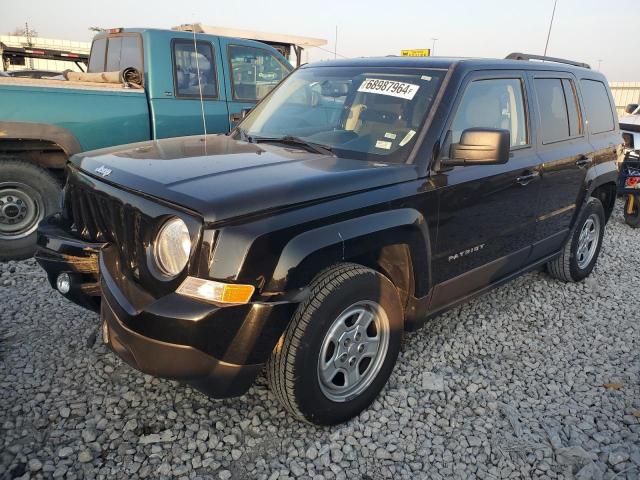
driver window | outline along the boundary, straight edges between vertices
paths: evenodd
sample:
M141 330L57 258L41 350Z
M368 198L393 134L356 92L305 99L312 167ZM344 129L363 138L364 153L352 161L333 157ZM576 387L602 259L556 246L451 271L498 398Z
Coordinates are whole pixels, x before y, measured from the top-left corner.
M233 96L234 100L257 101L261 99L270 91L290 72L276 57L266 50L248 46L230 45L229 54L232 73L232 84Z
M459 143L462 132L466 129L475 127L505 129L511 133L511 146L527 145L528 137L523 96L522 81L516 78L510 79L497 79L479 80L471 82L465 92L450 128L452 143Z

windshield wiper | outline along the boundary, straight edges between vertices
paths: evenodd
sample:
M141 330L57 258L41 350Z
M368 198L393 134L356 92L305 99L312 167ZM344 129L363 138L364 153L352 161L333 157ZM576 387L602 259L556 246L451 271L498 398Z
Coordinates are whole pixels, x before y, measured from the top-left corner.
M253 137L254 143L280 143L288 145L304 147L313 152L325 155L333 155L332 148L329 146L308 141L299 137L288 135L280 137Z

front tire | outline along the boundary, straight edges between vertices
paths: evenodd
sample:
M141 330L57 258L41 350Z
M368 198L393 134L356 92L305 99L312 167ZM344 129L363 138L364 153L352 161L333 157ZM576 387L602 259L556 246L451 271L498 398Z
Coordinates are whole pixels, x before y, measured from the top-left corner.
M602 203L596 198L590 196L579 215L561 254L553 260L547 263L547 271L551 276L566 282L579 282L588 276L594 267L600 252L606 221Z
M640 195L636 194L628 194L625 202L624 211L624 217L625 223L633 228L637 228L640 227ZM632 205L629 204L633 201Z
M299 305L285 334L274 350L267 369L267 376L271 389L284 407L298 419L321 425L331 425L343 422L353 417L371 404L386 383L394 367L400 348L403 329L403 311L397 290L387 278L374 270L359 265L344 263L332 267L320 273L312 282L310 297Z
M36 231L38 223L46 216L53 214L58 210L61 189L57 180L46 170L32 163L16 160L1 160L0 165L0 261L25 259L32 256L36 245Z

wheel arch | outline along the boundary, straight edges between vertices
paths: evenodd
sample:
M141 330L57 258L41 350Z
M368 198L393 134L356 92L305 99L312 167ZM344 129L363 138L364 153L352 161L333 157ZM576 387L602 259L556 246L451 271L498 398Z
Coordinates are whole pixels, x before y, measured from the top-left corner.
M423 216L416 209L406 208L375 213L328 225L304 232L291 239L284 247L279 258L272 277L265 290L276 292L282 292L306 287L317 273L330 265L340 262L355 262L371 268L387 276L399 290L404 301L410 295L423 296L428 291L431 275L427 260L431 252L428 224Z
M76 137L66 128L55 125L31 122L0 122L0 156L7 158L16 158L34 163L48 169L62 170L70 156L81 151L82 147Z

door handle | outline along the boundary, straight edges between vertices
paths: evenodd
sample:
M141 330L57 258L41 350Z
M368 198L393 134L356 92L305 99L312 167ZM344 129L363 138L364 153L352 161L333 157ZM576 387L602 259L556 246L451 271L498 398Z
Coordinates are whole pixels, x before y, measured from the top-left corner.
M534 171L532 172L527 174L516 178L516 183L517 183L524 186L529 184L532 181L538 177L539 177L540 173L538 171Z
M592 159L583 155L574 163L581 168L591 163Z

